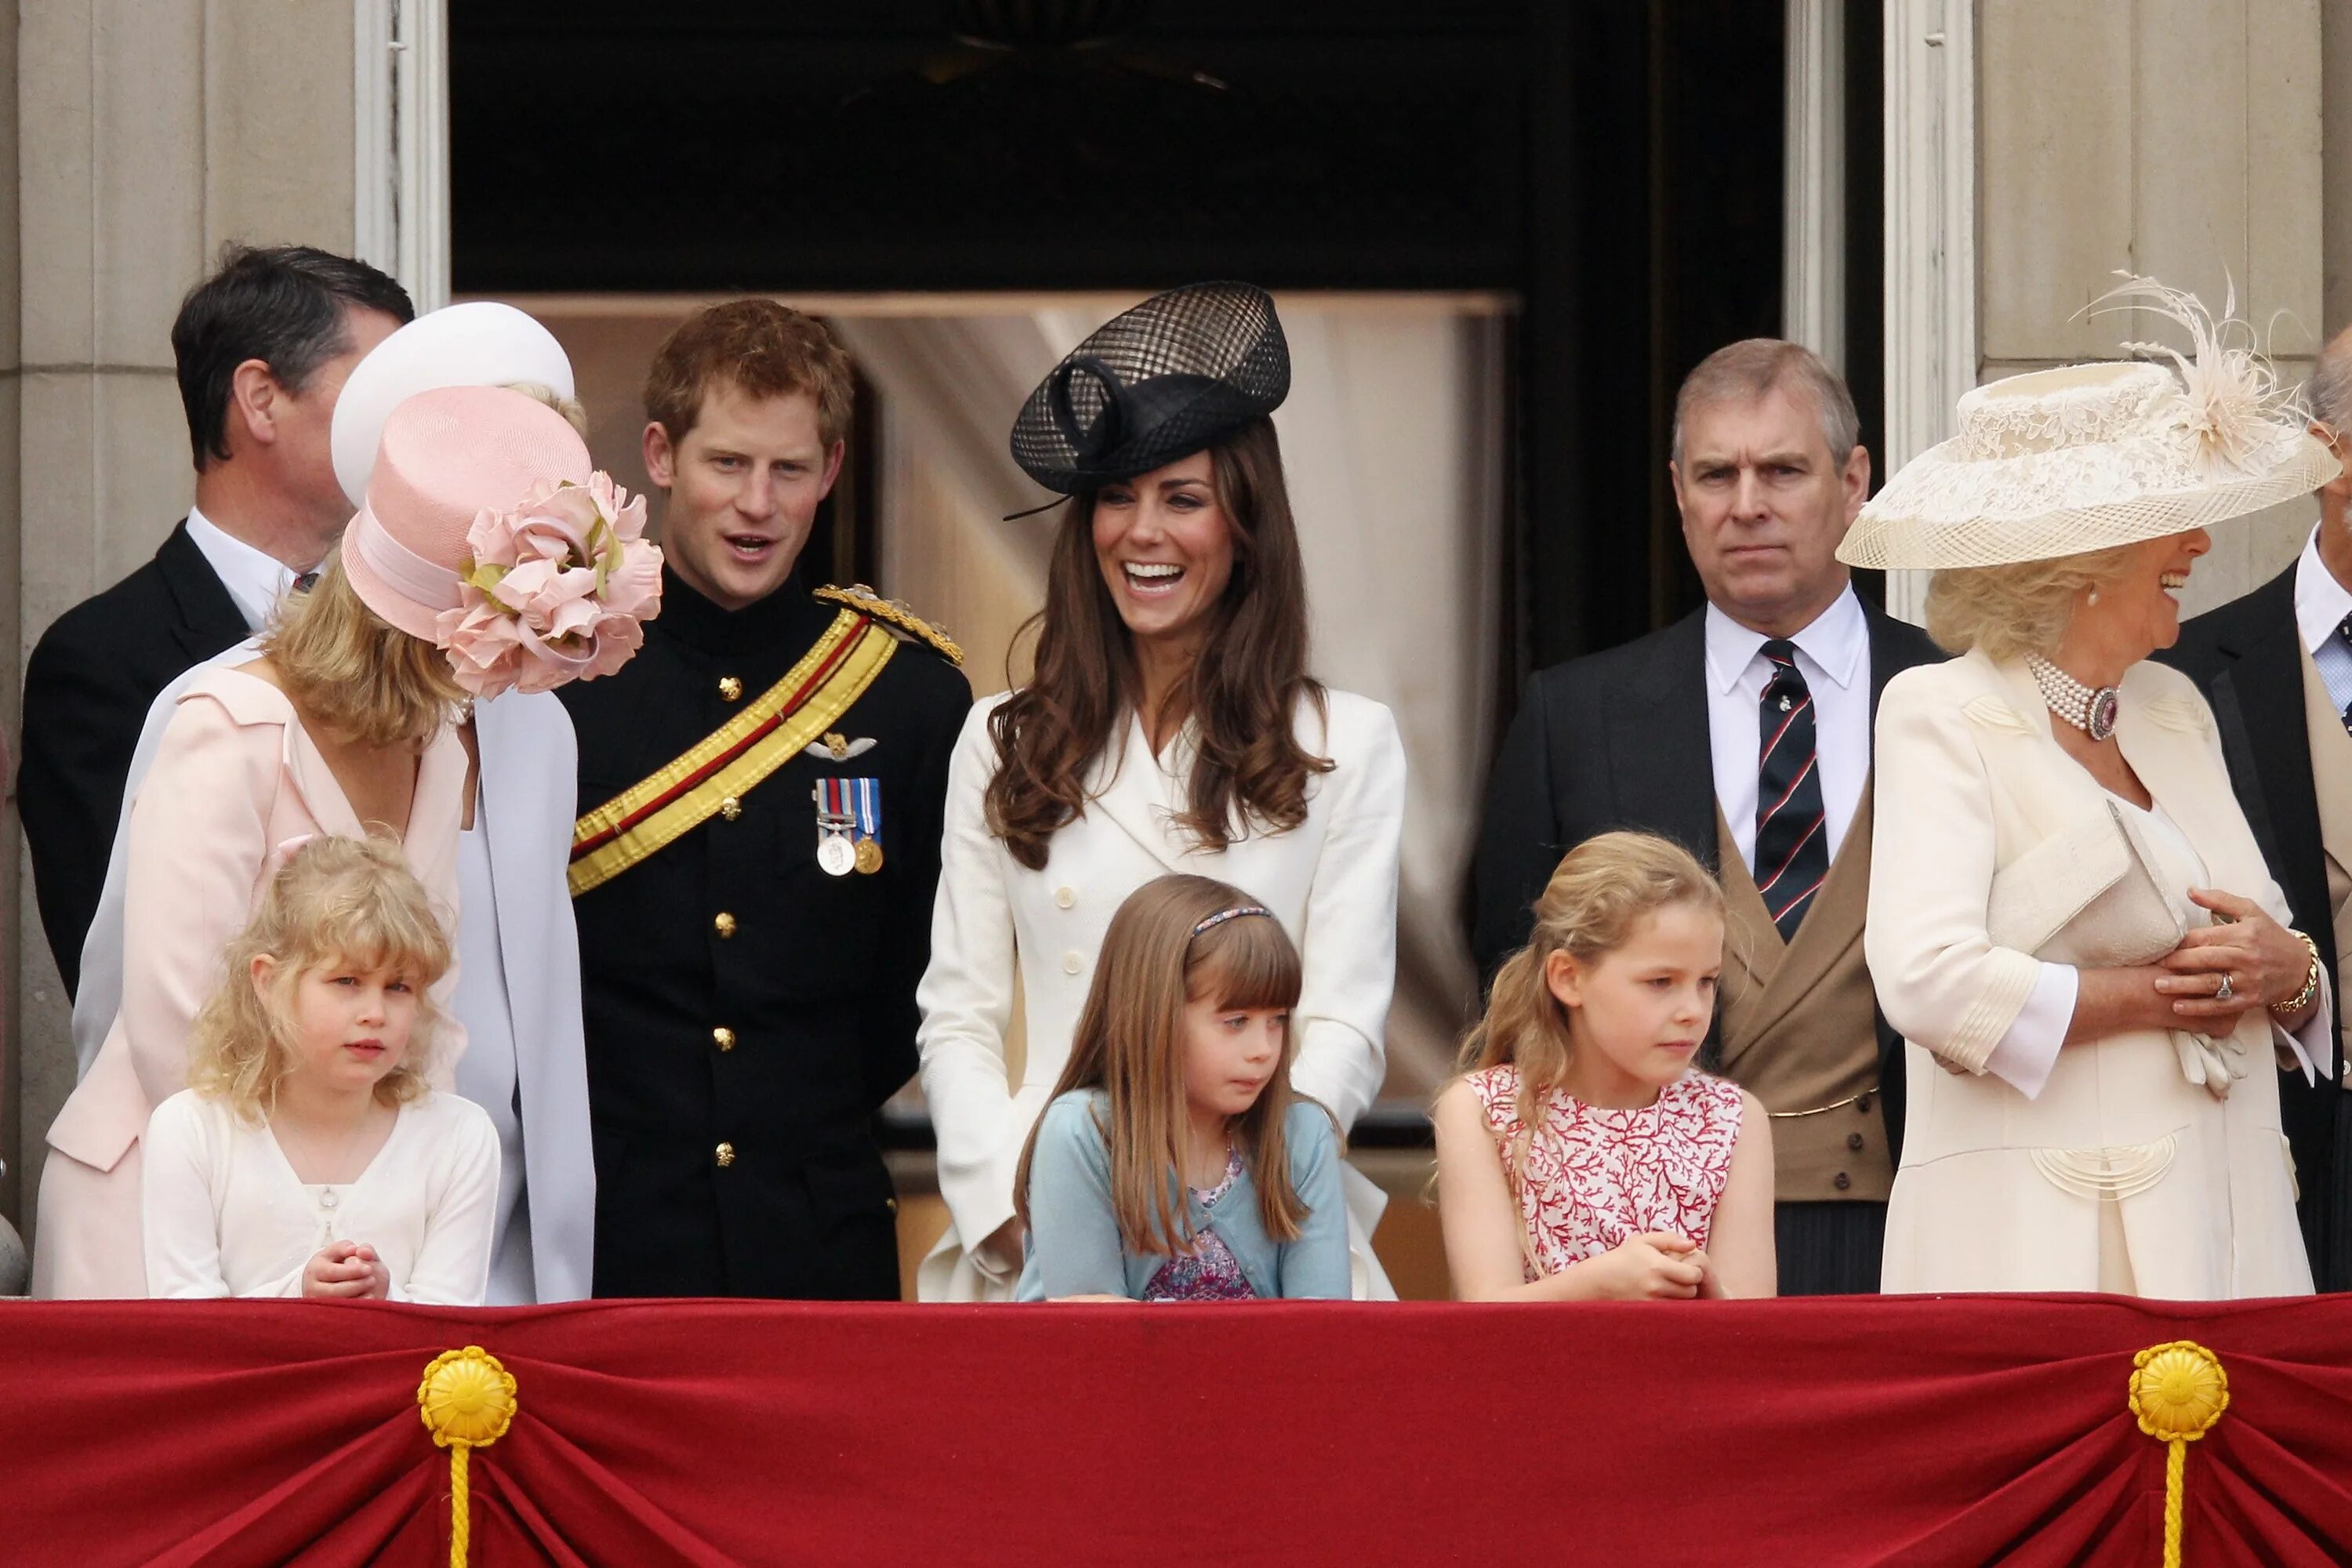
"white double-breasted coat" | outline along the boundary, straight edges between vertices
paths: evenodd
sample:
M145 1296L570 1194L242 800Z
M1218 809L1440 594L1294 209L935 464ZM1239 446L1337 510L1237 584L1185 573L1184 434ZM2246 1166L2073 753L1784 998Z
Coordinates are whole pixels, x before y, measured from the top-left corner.
M919 988L921 1082L937 1134L939 1181L951 1222L918 1274L923 1300L1009 1300L1022 1266L1019 1255L977 1257L972 1248L1013 1217L1013 1181L1021 1151L1063 1068L1109 920L1122 900L1148 880L1175 871L1213 877L1239 887L1271 910L1300 947L1303 969L1293 1087L1327 1106L1343 1129L1352 1126L1378 1095L1384 1071L1384 1027L1393 989L1400 843L1405 805L1405 753L1391 713L1368 698L1330 690L1327 718L1303 699L1294 722L1304 749L1336 764L1310 781L1307 820L1288 833L1250 835L1222 849L1205 850L1173 825L1193 757L1188 730L1155 759L1138 720L1097 765L1086 814L1054 835L1045 868L1029 871L987 830L982 796L997 761L987 719L1002 698L974 707L951 762L931 961ZM1352 1167L1345 1173L1355 1289L1359 1298L1391 1295L1369 1244L1385 1196ZM1008 1049L1017 1011L1024 1049L1016 1079Z

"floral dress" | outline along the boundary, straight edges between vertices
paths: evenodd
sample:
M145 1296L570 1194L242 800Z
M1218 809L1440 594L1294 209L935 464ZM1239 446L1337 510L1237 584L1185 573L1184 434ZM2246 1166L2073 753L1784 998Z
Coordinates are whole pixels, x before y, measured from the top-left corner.
M1148 1301L1234 1301L1257 1299L1234 1255L1211 1225L1199 1228L1192 1254L1173 1256L1151 1277L1142 1299ZM1229 1194L1243 1167L1237 1151L1229 1146L1224 1174L1215 1188L1191 1190L1213 1223L1215 1205Z
M1706 1248L1741 1121L1743 1100L1737 1085L1694 1070L1664 1088L1651 1106L1628 1110L1596 1108L1554 1089L1532 1131L1519 1119L1517 1068L1508 1064L1468 1075L1517 1194L1525 1232L1526 1278L1531 1281L1612 1249L1634 1235L1672 1231ZM1525 1167L1516 1164L1524 1140Z

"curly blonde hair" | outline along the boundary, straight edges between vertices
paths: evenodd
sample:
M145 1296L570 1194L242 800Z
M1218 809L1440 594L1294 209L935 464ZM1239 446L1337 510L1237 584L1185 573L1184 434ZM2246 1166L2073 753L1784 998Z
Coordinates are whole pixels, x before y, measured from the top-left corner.
M2135 545L2126 545L2041 561L1993 566L1939 569L1931 580L1924 609L1928 635L1946 651L1958 655L1979 648L1996 661L2011 661L2031 655L2052 656L2074 616L2082 595L2112 584Z
M247 928L226 947L220 985L199 1011L191 1026L189 1082L198 1093L227 1102L249 1121L265 1118L283 1079L299 1058L291 997L301 977L331 965L404 971L418 995L418 1007L404 1060L375 1086L378 1102L394 1106L423 1095L442 1016L426 994L446 973L452 961L451 941L427 891L407 866L396 843L389 839L320 836L302 845L273 877ZM276 963L266 986L252 978L253 963L265 955Z

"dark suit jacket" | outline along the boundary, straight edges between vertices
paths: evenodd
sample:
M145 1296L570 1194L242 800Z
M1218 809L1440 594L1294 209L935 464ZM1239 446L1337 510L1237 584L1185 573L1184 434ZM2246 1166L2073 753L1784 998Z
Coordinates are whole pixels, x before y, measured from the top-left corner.
M45 631L27 662L23 710L23 755L16 793L45 931L68 994L77 987L82 943L97 908L120 815L130 762L150 704L173 678L251 635L241 613L182 521L173 529L152 559L111 587L68 611Z
M2187 623L2176 647L2157 656L2196 679L2212 709L2236 794L2300 929L2314 935L2341 1005L2340 977L2334 974L2334 946L2322 832L2305 709L2301 641L2295 612L2295 566L2245 596ZM2352 1196L2341 1189L2349 1171L2339 1156L2338 1121L2347 1095L2334 1081L2307 1085L2297 1072L2281 1077L2282 1120L2297 1164L2300 1219L2317 1282L2323 1289L2352 1289Z
M1535 675L1493 770L1476 857L1473 951L1483 975L1490 977L1507 953L1525 944L1532 924L1532 905L1567 850L1601 832L1631 827L1671 837L1714 868L1718 847L1705 664L1704 609L1646 638L1545 669ZM1944 657L1924 633L1864 602L1870 643L1872 716L1886 681L1902 669ZM1890 1149L1900 1152L1903 1111L1901 1039L1880 1018L1881 1093Z

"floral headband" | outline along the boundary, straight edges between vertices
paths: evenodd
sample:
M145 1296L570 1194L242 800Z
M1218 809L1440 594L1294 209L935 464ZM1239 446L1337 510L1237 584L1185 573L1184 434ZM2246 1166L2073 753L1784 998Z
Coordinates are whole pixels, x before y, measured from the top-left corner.
M1230 908L1211 915L1195 924L1192 930L1192 936L1196 938L1208 931L1234 919L1252 916L1272 918L1272 911L1263 906L1244 905Z
M459 568L461 604L439 614L436 639L446 651L459 686L479 700L513 689L530 693L614 672L642 646L642 622L658 614L663 558L660 549L643 539L646 506L598 470L585 483L543 479L511 511L481 510L468 532L469 555Z

